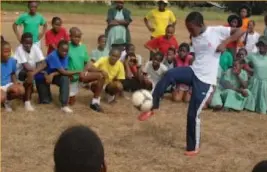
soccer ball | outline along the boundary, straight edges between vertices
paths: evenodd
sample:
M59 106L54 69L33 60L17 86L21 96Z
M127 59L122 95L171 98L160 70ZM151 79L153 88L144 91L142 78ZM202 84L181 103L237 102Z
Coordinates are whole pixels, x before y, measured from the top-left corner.
M134 106L135 107L140 111L145 112L149 111L149 109L150 111L153 105L153 98L151 93L147 90L142 89L142 90L135 91L132 96L132 102Z

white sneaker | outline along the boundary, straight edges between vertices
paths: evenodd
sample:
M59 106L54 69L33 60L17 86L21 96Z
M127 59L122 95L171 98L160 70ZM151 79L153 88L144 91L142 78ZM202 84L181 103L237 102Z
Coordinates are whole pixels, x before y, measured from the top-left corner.
M111 96L113 95L106 94L106 98L108 103L111 103L115 101L115 95Z
M65 106L61 108L62 111L66 113L73 113L73 110L68 107L69 106Z
M4 104L5 110L7 112L12 112L13 111L11 105L12 104L8 101L7 100Z
M33 112L35 110L33 106L32 107L31 103L26 103L25 101L25 107L26 111Z

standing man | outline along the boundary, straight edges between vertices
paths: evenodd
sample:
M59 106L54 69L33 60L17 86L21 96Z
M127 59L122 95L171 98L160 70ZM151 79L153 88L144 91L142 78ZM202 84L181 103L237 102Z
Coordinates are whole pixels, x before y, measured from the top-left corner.
M166 8L168 4L168 0L158 0L158 8L156 9L154 9L149 12L148 13L144 19L145 24L148 29L151 33L151 39L161 36L165 35L165 31L167 26L171 23L174 27L176 24L176 18L174 14L171 10L167 9ZM150 52L150 57L152 54L152 52Z
M37 45L41 48L41 44L40 41L44 35L47 29L47 24L44 18L41 14L37 13L38 3L39 2L33 1L29 1L28 4L29 12L21 14L14 23L13 26L13 30L19 42L21 42L21 33L19 33L18 29L18 25L23 25L23 33L25 33L27 32L32 34L33 38L33 43ZM39 31L39 26L43 26L42 32L40 34Z

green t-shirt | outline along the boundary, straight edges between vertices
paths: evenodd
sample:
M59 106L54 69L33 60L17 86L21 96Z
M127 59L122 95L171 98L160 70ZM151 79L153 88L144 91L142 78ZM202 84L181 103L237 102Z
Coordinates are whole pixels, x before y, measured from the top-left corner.
M15 24L19 25L23 25L23 33L29 32L30 33L33 35L33 41L34 43L40 41L38 40L39 32L39 27L40 25L44 25L46 22L44 18L41 14L37 13L33 16L28 13L24 13L19 16L15 22Z
M229 69L231 66L232 68L233 62L233 58L232 54L228 51L225 51L225 52L221 54L220 59L220 65L223 71L225 71Z
M102 57L105 57L109 55L109 52L106 48L102 51L98 49L92 50L91 56L92 60L96 61Z
M89 59L90 59L88 53L86 46L83 44L81 44L77 46L70 43L69 46L69 50L68 54L69 58L68 66L68 70L73 71L80 71L84 70L84 68ZM72 82L77 82L79 78L79 75L74 75L73 78Z

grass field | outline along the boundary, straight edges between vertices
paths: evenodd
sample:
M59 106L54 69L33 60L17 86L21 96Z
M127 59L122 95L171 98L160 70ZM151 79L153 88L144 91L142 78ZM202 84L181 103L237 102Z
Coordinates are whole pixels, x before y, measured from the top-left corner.
M14 113L7 113L1 110L2 126L1 140L2 144L2 167L1 171L6 172L53 172L53 150L55 141L61 132L69 126L77 124L83 124L95 130L103 141L105 149L105 155L108 167L108 172L249 172L257 162L267 158L267 129L267 115L244 112L236 113L213 112L208 110L201 113L202 125L201 152L199 156L192 158L185 157L183 154L185 146L185 133L187 104L170 102L168 96L162 102L160 112L146 122L136 121L138 111L131 106L131 102L126 99L119 99L117 104L111 105L102 100L102 104L105 114L96 113L89 109L88 104L92 97L92 92L82 89L78 95L77 104L71 108L75 111L71 116L60 112L58 98L58 88L52 87L54 102L49 105L38 105L36 92L32 101L37 110L32 113L25 112L21 101L13 101ZM51 13L56 7L51 6L46 7L45 3L39 7L50 26L50 22L53 16L57 15L63 19L64 27L69 28L75 26L79 27L83 33L83 42L90 51L95 48L98 35L103 34L106 24L105 20L106 6L95 9L91 7L87 9L99 12L95 14L76 14L71 11L67 13L65 9L57 13ZM151 35L144 26L142 15L133 10L133 22L130 26L133 42L136 46L138 54L142 55L144 59L148 59L148 51L142 47ZM18 16L13 11L23 11L24 6L13 7L3 3L2 9L7 9L12 7L12 11L6 11L5 15L1 12L1 32L11 44L14 51L18 43L11 29L14 21ZM184 16L189 11L184 11L178 18L176 29L176 37L179 42L188 41L188 33L184 25ZM206 18L210 17L206 25L218 25L225 24L225 20L213 19L214 12L204 12ZM264 26L263 21L258 21L256 27L257 32L262 33ZM80 7L85 8L75 4L70 10ZM43 42L43 52L47 52ZM143 14L148 11L142 8ZM218 15L226 16L226 14L218 13Z

